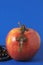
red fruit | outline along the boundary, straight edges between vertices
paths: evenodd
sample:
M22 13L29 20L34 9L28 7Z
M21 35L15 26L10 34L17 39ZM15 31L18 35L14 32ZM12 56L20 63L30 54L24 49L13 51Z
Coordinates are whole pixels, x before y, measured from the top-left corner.
M15 28L10 31L7 36L6 41L6 46L8 53L13 59L18 60L28 60L32 58L36 53L40 47L40 37L36 31L32 29L28 28L27 30L25 26L23 26L19 28Z

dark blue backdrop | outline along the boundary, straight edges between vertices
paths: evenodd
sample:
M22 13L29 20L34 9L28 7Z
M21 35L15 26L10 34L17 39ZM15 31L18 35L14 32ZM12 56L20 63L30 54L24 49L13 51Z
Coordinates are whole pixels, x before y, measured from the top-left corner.
M7 33L13 28L16 27L18 27L17 23L19 22L17 21L21 21L22 24L26 24L26 26L34 29L40 34L41 40L41 44L40 49L36 55L31 62L18 62L14 60L12 60L5 62L0 62L0 65L15 65L13 64L18 65L16 64L20 65L24 64L22 65L27 65L31 64L29 65L33 64L37 65L35 64L39 65L37 64L43 64L43 0L0 0L0 43L1 45L5 45L6 44L5 41Z

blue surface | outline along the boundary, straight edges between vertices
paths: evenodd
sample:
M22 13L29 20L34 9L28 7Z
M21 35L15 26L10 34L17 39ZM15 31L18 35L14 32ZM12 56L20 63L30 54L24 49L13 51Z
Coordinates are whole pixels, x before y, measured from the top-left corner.
M26 26L34 29L39 33L41 40L41 44L40 49L33 59L33 60L29 62L30 61L26 62L20 62L13 60L12 60L5 62L0 62L0 65L33 65L31 64L35 65L33 64L37 65L35 64L39 65L37 64L42 65L43 65L43 0L0 0L0 45L5 45L6 43L5 42L6 36L11 29L15 27L18 27L17 23L19 22L17 21L21 21L22 24L26 24Z

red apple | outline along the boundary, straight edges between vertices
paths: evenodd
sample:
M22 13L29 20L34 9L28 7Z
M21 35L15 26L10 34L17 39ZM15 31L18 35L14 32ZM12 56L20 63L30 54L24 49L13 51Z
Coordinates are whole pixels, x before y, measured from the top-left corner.
M32 58L36 53L40 47L40 37L38 33L34 30L30 28L26 29L25 25L23 29L23 26L19 28L13 28L8 34L6 38L6 46L8 53L13 59L18 60L28 60Z

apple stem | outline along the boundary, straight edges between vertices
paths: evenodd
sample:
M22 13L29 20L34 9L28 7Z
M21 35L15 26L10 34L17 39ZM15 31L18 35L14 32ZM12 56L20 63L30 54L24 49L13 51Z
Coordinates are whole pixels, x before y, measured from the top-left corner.
M24 25L21 26L20 24L20 23L19 21L19 26L20 26L22 27L20 29L20 37L17 38L17 41L19 41L19 48L20 46L19 50L21 51L24 43L27 39L24 35L24 32L27 31L28 31L28 30L25 25Z

